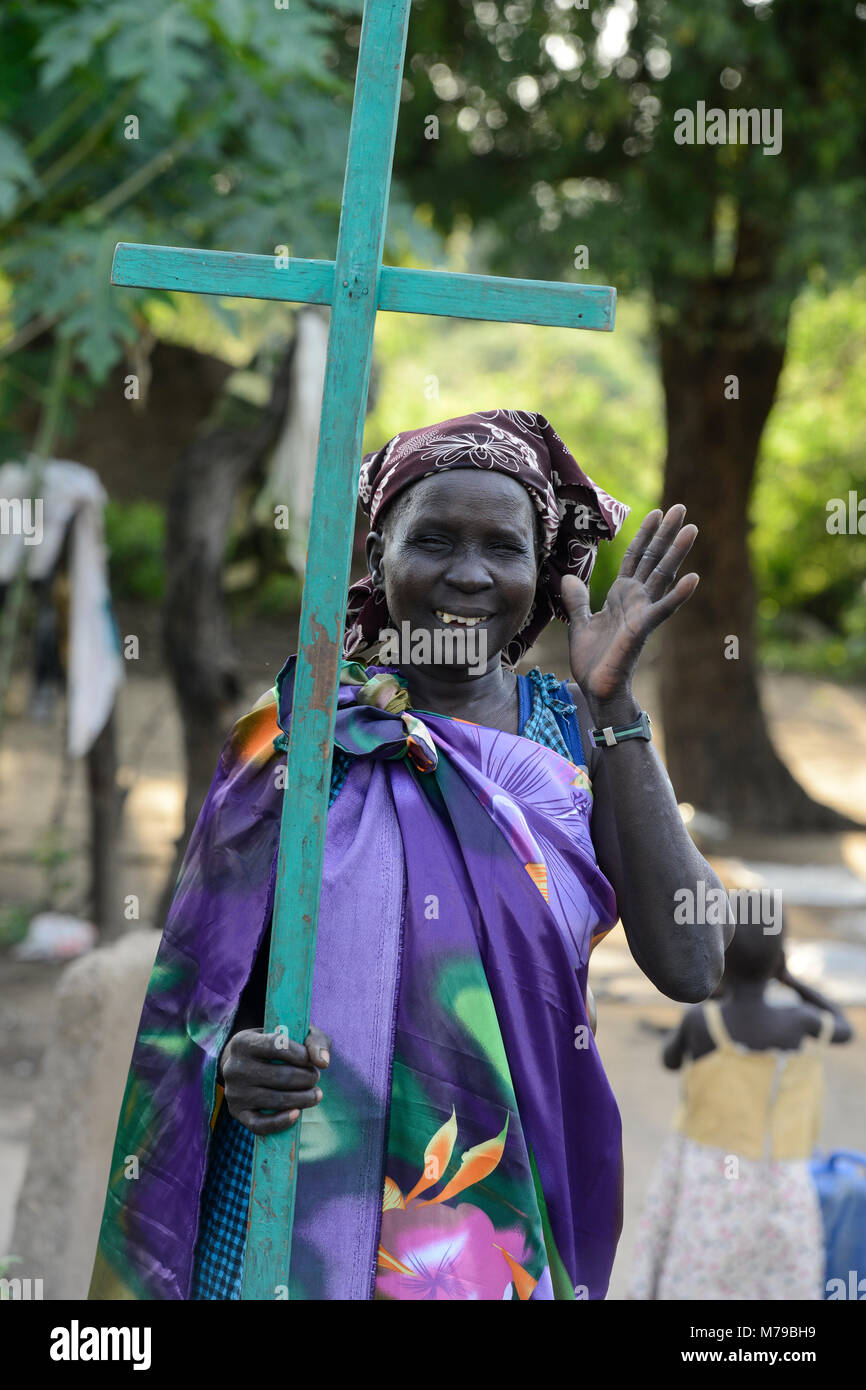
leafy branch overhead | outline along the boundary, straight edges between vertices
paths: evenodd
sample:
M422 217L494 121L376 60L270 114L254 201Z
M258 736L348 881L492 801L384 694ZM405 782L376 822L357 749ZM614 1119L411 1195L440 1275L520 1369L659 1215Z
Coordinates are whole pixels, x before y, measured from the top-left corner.
M330 6L328 12L301 0L284 9L231 0L74 0L72 4L35 6L11 0L0 15L0 269L4 286L5 353L50 324L75 340L75 355L98 382L141 331L153 291L109 291L112 248L120 240L196 245L267 254L286 244L294 256L332 256L336 240L352 91L352 80L336 72L335 19L360 13L360 4ZM393 234L412 237L410 208L398 197Z
M622 292L650 284L658 298L678 308L700 278L712 281L764 271L749 264L756 239L766 239L766 258L773 261L766 316L786 302L813 263L845 276L862 263L862 232L857 213L866 195L862 82L866 55L866 6L822 4L817 0L718 0L706 7L689 0L618 0L584 5L568 0L494 2L490 0L419 0L410 30L410 61L394 169L442 231L467 217L483 238L491 272L554 278L574 269L574 244L590 244L591 259L581 278L614 282ZM782 148L774 157L755 144L684 145L675 142L676 113L704 101L708 107L781 110ZM439 139L425 139L424 119L436 115ZM744 226L749 252L734 264Z

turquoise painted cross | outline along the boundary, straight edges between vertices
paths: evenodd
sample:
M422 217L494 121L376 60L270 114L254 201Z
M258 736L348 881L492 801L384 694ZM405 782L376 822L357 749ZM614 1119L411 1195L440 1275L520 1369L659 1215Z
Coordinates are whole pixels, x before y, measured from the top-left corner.
M266 1031L284 1028L289 1038L303 1040L308 1030L338 677L375 320L378 310L602 330L613 329L616 293L612 288L397 268L381 265L411 0L365 0L336 261L317 261L120 243L115 250L112 284L331 305L330 326L306 576L303 592L294 697L279 850L265 1021ZM300 1122L283 1134L257 1138L243 1284L243 1299L269 1300L287 1295L300 1131Z

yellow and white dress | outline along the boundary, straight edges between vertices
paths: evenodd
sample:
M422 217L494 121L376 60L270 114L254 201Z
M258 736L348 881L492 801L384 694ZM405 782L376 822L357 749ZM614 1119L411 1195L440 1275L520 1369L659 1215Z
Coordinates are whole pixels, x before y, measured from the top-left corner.
M738 1044L729 1035L716 1000L704 1004L704 1015L715 1050L685 1065L674 1134L665 1144L650 1183L634 1251L627 1296L642 1300L817 1300L823 1298L824 1246L820 1206L808 1164L819 1132L823 1094L823 1055L836 1024L831 1013L824 1016L819 1038L805 1038L799 1050L752 1050Z

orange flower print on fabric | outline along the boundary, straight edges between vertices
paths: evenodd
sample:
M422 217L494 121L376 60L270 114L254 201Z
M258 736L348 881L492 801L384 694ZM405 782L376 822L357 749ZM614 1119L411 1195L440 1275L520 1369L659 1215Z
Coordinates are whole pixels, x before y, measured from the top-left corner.
M493 1174L503 1155L509 1118L498 1135L463 1152L459 1169L437 1195L425 1199L421 1194L433 1188L443 1178L452 1158L458 1135L457 1115L453 1107L451 1117L435 1132L425 1149L423 1172L405 1199L391 1177L385 1179L377 1290L384 1298L430 1300L500 1300L511 1297L527 1301L538 1283L520 1262L526 1258L526 1241L519 1228L499 1230L484 1210L466 1201L452 1207L445 1204Z

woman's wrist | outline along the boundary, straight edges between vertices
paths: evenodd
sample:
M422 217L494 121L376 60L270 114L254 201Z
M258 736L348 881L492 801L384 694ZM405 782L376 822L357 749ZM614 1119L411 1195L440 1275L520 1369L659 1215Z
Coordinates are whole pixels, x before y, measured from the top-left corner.
M630 725L640 717L641 708L630 687L611 696L601 698L586 694L587 705L594 720L594 727L621 727Z

